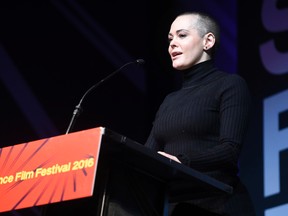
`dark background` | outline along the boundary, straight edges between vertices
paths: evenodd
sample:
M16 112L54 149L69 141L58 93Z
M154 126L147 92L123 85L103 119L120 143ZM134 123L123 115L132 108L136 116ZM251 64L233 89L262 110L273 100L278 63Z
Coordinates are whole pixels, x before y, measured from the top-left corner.
M204 0L200 1L170 0L125 1L108 0L104 1L88 0L24 0L10 0L0 2L0 95L1 102L0 147L3 147L53 136L64 134L68 127L74 109L83 95L90 87L128 62L144 59L145 65L131 64L87 95L82 105L83 110L77 119L73 131L77 131L100 126L106 127L143 144L149 133L156 110L166 94L179 86L180 74L172 69L167 50L167 36L171 22L178 13L188 10L199 10L211 14L220 24L222 36L221 47L217 56L217 65L229 73L238 73L246 79L253 97L253 113L247 139L241 157L242 170L240 175L250 192L259 216L264 215L265 209L287 202L280 198L271 200L263 198L263 175L262 104L265 97L287 88L287 75L275 76L268 74L263 67L259 54L259 46L271 38L276 38L277 46L283 52L287 51L287 32L272 33L264 29L261 18L261 9L265 1L258 0L251 2L232 0ZM37 207L10 213L8 215L40 215ZM288 7L287 1L279 0L275 8L284 9Z
M1 145L5 146L46 137L65 133L75 107L86 90L124 64L142 57L146 63L142 66L130 65L88 95L82 105L83 111L75 123L74 131L95 127L100 125L122 133L140 142L144 142L149 132L156 109L166 94L178 86L179 74L171 69L171 64L167 51L168 45L167 36L170 24L176 14L190 8L194 10L205 9L205 4L199 3L195 6L179 1L108 1L102 2L89 0L85 1L13 1L1 2L1 62L1 73L2 80L1 84L2 118L1 130L5 136L1 136ZM236 14L231 14L235 7L235 3L224 4L225 1L218 1L217 5L222 11L226 11L231 27L228 26L228 31L235 29ZM225 67L231 72L236 72L232 61ZM224 45L221 52L227 55ZM232 43L232 47L235 56L236 50ZM231 38L235 32L230 32Z

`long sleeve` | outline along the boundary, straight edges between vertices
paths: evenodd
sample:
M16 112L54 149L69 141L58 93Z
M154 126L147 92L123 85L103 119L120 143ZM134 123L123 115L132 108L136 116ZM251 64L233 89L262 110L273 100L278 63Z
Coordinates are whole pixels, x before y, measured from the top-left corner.
M212 67L208 62L199 66L187 75L182 88L168 95L160 106L155 118L150 135L145 145L150 148L156 151L160 150L176 156L184 164L222 180L229 179L228 174L232 178L237 175L238 169L237 165L240 152L248 121L250 101L249 91L245 81L239 76L224 73Z
M218 144L204 151L195 153L191 152L191 154L183 152L183 155L179 155L180 160L187 164L189 166L196 169L208 171L225 167L226 169L237 166L238 159L245 134L249 116L250 96L245 82L242 79L232 76L224 82L222 87L219 91L220 95L219 96L220 103L219 110L219 124L214 124L216 131L219 126L219 139Z

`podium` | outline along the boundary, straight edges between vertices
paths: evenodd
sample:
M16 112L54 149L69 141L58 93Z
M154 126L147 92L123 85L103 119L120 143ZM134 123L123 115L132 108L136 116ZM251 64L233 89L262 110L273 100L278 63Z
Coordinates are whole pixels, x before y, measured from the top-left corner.
M74 215L97 216L107 215L124 216L146 216L167 215L168 203L192 199L207 193L232 193L232 187L195 170L167 158L145 147L141 144L122 135L103 127L99 127L86 130L21 144L1 149L0 164L0 212L4 212L38 206L43 209L42 216Z

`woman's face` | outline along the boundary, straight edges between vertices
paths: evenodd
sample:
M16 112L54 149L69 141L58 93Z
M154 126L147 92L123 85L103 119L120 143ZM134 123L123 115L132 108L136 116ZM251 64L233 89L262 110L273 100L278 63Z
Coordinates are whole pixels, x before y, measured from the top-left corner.
M206 36L201 38L197 30L194 26L197 21L197 15L183 15L178 17L177 17L171 25L169 35L168 33L169 46L168 51L170 55L172 62L173 67L178 70L183 70L191 67L196 64L210 59L209 55L205 52L204 48L206 43Z

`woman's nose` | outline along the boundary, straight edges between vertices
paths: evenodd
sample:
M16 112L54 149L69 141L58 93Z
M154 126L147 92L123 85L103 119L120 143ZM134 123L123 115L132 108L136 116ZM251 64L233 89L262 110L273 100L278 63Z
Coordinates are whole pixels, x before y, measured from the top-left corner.
M173 39L172 41L171 39L169 46L172 48L176 47L177 45L176 41Z

